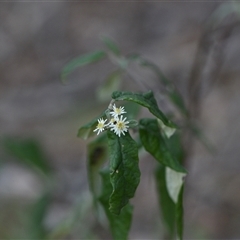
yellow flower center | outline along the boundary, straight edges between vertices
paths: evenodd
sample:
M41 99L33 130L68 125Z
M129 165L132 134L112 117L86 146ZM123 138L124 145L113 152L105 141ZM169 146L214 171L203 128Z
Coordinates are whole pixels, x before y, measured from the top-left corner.
M121 112L120 108L116 108L115 111L117 114L120 114Z
M104 127L104 124L102 123L98 123L97 128L101 129L102 128Z
M121 130L125 127L125 124L123 122L119 122L117 127Z

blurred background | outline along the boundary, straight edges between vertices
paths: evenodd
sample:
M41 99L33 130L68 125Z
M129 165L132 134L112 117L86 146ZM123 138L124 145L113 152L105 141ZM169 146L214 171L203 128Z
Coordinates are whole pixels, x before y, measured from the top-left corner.
M183 96L192 113L215 150L212 154L198 141L185 147L188 154L186 165L189 173L186 179L184 204L185 208L185 239L240 239L240 149L239 145L240 133L240 96L239 92L240 88L240 23L240 4L212 2L123 2L119 1L83 2L52 1L46 2L12 2L0 2L0 178L0 239L40 239L44 237L67 239L106 239L106 233L96 222L91 208L86 169L86 142L76 137L79 128L101 112L106 106L106 102L99 101L96 92L114 66L108 60L78 69L71 74L66 85L60 82L60 73L65 64L75 57L104 47L100 40L101 36L107 36L115 40L124 53L137 52L158 65L167 77L173 81ZM140 186L133 201L135 207L130 239L157 239L161 236L162 226L159 216L153 176L152 171L154 166L152 158L144 158L140 164L142 175ZM147 73L145 79L154 89L154 76ZM132 83L130 90L140 89Z

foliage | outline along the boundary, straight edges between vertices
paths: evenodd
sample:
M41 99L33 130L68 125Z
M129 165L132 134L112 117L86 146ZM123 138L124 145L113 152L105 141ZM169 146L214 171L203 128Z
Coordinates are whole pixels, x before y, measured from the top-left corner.
M141 92L120 91L121 84L119 83L123 80L123 72L127 74L131 63L135 63L142 67L146 67L153 71L159 79L164 88L169 100L179 111L186 121L188 117L188 112L184 104L183 99L171 81L167 79L161 71L156 65L137 54L122 55L120 50L116 44L111 40L107 38L102 38L107 50L102 50L87 54L75 59L65 66L62 73L62 80L66 81L68 75L78 66L94 63L106 57L110 59L117 67L107 78L102 87L98 89L98 95L101 100L107 100L111 95L111 100L108 106L100 115L80 128L78 132L78 137L86 139L99 134L88 146L88 172L90 189L93 195L94 204L96 210L102 206L108 220L113 239L127 239L128 233L130 229L133 209L129 201L134 195L140 181L139 157L138 153L140 149L144 148L147 152L151 154L156 161L158 166L155 176L159 195L159 206L161 210L162 219L166 224L166 236L173 238L176 234L179 239L183 239L183 177L187 174L186 170L182 165L182 151L180 139L181 128L159 108L157 101L154 95L153 91ZM139 110L144 107L152 114L152 118L147 118L137 119ZM125 106L116 106L120 101ZM101 193L99 184L101 175ZM107 163L108 167L101 168Z
M111 61L115 67L106 77L105 81L97 90L97 96L100 101L110 101L108 107L97 117L79 129L77 136L85 140L96 135L94 129L98 128L99 119L108 120L108 124L104 125L101 134L87 144L87 164L89 185L92 196L83 193L81 197L65 219L49 234L44 221L51 203L51 196L53 191L52 178L52 169L47 158L38 142L34 139L27 139L5 138L1 143L6 153L19 162L38 174L44 183L44 190L30 208L30 213L22 209L28 219L27 228L27 238L38 239L51 239L68 238L74 228L78 228L83 234L84 238L93 239L97 238L89 229L89 225L85 220L93 208L96 213L96 220L101 219L101 210L105 213L113 239L127 239L131 226L133 214L133 208L130 201L134 196L140 180L141 174L139 167L139 151L143 149L156 160L156 169L154 173L161 217L166 227L162 236L167 239L183 239L183 212L184 178L187 172L184 166L185 153L182 148L181 139L186 129L196 136L210 150L214 149L194 122L190 121L191 103L187 110L181 95L173 83L163 73L157 65L139 54L133 53L123 55L118 46L110 39L105 37L101 39L107 49L99 50L85 54L70 61L63 69L61 75L61 81L65 84L69 76L75 69L107 59ZM198 86L199 76L204 66L206 58L211 51L211 44L209 44L212 33L216 32L218 36L218 43L213 52L223 48L221 43L229 37L230 33L238 23L233 23L230 27L221 25L225 18L234 13L239 18L239 6L225 3L217 7L203 26L204 30L200 39L195 61L193 65L189 83L190 89L188 93L195 111L199 112L198 97L200 91ZM130 70L132 65L136 65L143 69L147 69L153 72L158 80L161 87L161 95L166 97L178 112L176 115L181 116L181 125L175 123L175 113L167 114L158 105L158 95L151 88L147 88L142 92L123 91L122 87L126 77L146 87L147 84L133 77ZM124 124L125 128L116 134L116 123L112 122L111 111L113 111L113 104L120 103L124 105L126 112L124 113L125 119L114 119L118 123ZM139 119L139 113L144 106L152 115ZM16 238L3 233L4 239ZM215 64L218 71L222 63L220 57L220 64ZM104 226L104 221L99 221L99 225ZM0 168L4 160L0 158ZM17 238L25 238L16 234ZM217 75L211 79L217 79Z

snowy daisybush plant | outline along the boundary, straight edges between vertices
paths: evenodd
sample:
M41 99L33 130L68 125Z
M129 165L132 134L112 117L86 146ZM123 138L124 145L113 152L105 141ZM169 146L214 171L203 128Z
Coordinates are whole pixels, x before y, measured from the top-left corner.
M139 167L139 150L144 149L155 158L158 164L155 174L157 190L159 197L159 203L161 215L166 227L165 234L168 238L172 238L176 235L178 239L182 239L183 233L183 187L184 183L183 178L186 174L186 170L181 164L184 156L181 144L180 131L178 126L168 117L160 109L154 94L151 90L144 92L115 91L121 87L119 83L123 72L128 73L129 64L133 62L150 69L158 76L170 100L184 117L187 118L187 112L182 99L175 87L162 73L156 65L137 54L131 54L127 56L123 56L115 43L105 37L104 42L107 47L107 51L97 51L77 58L70 62L63 70L62 79L65 80L67 75L77 67L98 61L108 57L119 68L111 73L107 79L105 84L98 92L100 98L109 101L102 113L87 124L81 127L78 132L78 138L87 139L94 136L94 140L88 144L87 157L87 164L89 184L93 196L94 204L97 210L99 205L102 205L108 220L113 239L127 239L131 224L133 208L129 201L134 195L139 184L141 175ZM152 117L138 119L138 113L143 108L148 109Z

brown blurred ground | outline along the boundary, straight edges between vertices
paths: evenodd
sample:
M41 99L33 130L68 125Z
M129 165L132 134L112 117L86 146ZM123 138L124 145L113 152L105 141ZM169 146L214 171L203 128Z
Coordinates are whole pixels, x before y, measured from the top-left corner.
M197 45L205 20L220 3L178 2L144 2L91 2L87 3L55 2L0 3L0 136L14 136L33 137L40 141L53 166L57 184L54 195L54 203L47 216L46 223L50 229L65 217L76 199L88 191L85 160L86 143L76 137L78 128L100 112L105 106L99 103L94 95L99 85L113 67L106 61L93 66L88 66L74 72L69 78L69 84L61 85L59 78L60 72L65 63L79 55L102 48L100 36L105 35L115 39L124 53L139 52L157 64L170 79L172 79L185 97L187 93L186 86L196 52ZM188 174L185 198L185 239L235 239L240 237L240 182L239 139L240 135L239 114L240 95L239 68L240 56L239 39L240 35L238 26L227 39L223 65L215 85L211 91L206 91L202 104L200 122L206 134L216 147L216 151L212 156L201 145L197 144L188 162ZM14 224L18 225L10 203L17 199L18 206L34 199L39 195L42 189L41 181L29 170L11 159L5 159L0 169L0 202L1 206L0 219L6 226ZM157 203L152 175L153 164L151 159L144 159L141 163L143 172L140 186L134 201L135 205L135 215L130 238L135 239L157 239L160 232ZM4 229L4 235L8 230Z

